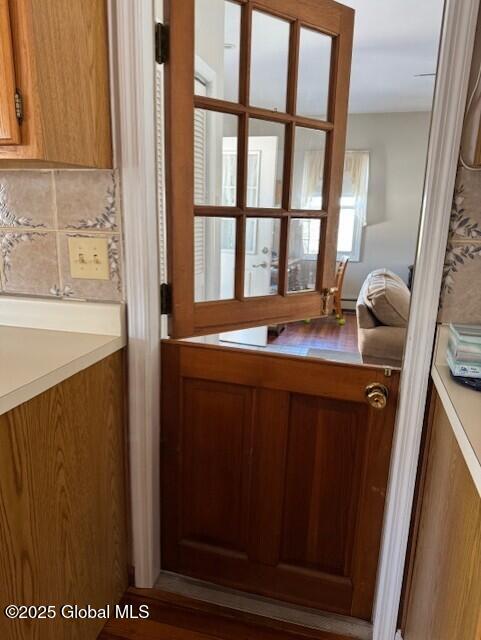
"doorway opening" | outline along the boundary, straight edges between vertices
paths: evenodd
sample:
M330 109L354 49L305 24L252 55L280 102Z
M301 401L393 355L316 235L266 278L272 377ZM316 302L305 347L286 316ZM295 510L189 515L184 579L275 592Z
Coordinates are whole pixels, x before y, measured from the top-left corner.
M430 24L416 33L422 50L407 63L403 44L413 25L406 20L405 6L399 7L399 21L388 37L380 21L371 20L374 7L363 3L356 7L360 19L355 33L353 8L325 0L322 7L285 1L283 11L271 0L256 3L231 0L198 0L181 5L167 2L171 53L167 68L169 253L173 303L169 340L162 343L163 391L163 566L168 571L300 605L371 621L399 383L410 304L409 277L412 273L422 197L434 81L415 78L427 64L435 68L443 3L433 0ZM365 48L374 42L378 52L374 60ZM354 34L354 71L351 83L350 65ZM348 85L353 85L348 111ZM380 54L390 55L389 66ZM408 64L414 72L406 79ZM194 35L187 47L186 34Z

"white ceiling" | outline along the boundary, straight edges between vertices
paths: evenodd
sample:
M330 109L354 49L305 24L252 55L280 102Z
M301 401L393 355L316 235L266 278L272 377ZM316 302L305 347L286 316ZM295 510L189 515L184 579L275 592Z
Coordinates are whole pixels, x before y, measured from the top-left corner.
M373 113L427 111L431 109L435 80L434 76L414 77L420 74L430 74L436 72L436 66L444 0L342 0L343 4L350 6L356 10L349 113ZM285 86L286 65L279 64L287 44L287 37L279 20L270 20L271 24L263 27L264 36L257 39L255 45L260 61L256 68L256 83L264 95L265 103L258 106L274 105L280 87ZM318 112L323 100L319 98L320 87L327 89L327 78L322 77L322 66L317 62L319 53L315 48L307 47L303 81L298 87L303 93L304 115L326 116ZM224 43L236 42L239 22L233 19L234 4L227 2L226 7ZM225 84L237 75L238 46L225 51Z
M343 0L343 4L351 6L356 12L349 113L423 111L431 109L435 77L414 77L415 75L435 72L444 0Z

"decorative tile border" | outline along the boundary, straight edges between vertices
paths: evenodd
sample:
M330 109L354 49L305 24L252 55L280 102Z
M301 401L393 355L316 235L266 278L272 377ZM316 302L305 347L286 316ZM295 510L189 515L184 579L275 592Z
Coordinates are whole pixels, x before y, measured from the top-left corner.
M121 273L120 244L120 236L111 236L108 240L108 252L110 275L112 280L117 283L117 289L120 293L122 290Z
M56 284L51 287L50 292L51 295L60 298L67 298L74 297L75 293L73 289L68 285L66 285L61 288L59 285Z
M461 183L456 185L450 222L450 229L449 233L450 237L453 241L457 240L461 240L465 241L466 239L481 240L481 228L479 224L467 214L464 205L466 198L464 184Z

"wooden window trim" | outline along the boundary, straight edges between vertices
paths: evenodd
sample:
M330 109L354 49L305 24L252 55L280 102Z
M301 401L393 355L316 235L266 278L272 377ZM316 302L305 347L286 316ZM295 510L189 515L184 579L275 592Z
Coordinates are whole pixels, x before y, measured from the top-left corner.
M206 96L200 96L194 95L194 107L196 108L225 113L241 116L247 114L252 118L287 124L294 124L301 127L329 132L333 130L334 126L332 122L315 119L286 112L273 111L255 106L247 106L243 104L226 101ZM295 97L290 99L294 100L293 104L295 105ZM288 110L294 110L295 106Z
M280 322L322 315L325 303L325 292L334 285L337 234L343 173L354 11L331 0L258 0L233 0L242 5L239 104L194 94L194 18L195 0L166 0L166 19L170 29L170 49L166 75L166 122L169 273L172 286L172 316L170 326L170 337L185 337L275 322ZM193 164L193 117L194 107L234 114L239 117L238 152L237 186L238 190L237 207L193 206L194 169ZM249 75L251 14L254 9L291 22L288 73L286 113L249 106ZM194 303L194 216L232 217L236 219L236 239L235 299ZM246 207L248 124L249 117L283 123L285 127L285 141L282 204L280 209L259 210ZM316 30L333 37L328 122L296 115L298 64L301 26ZM272 217L281 219L279 274L279 294L258 298L245 298L243 261L245 242L245 219L249 217ZM293 152L296 125L327 132L324 189L325 211L290 210L291 183ZM316 291L287 293L288 226L292 218L321 219L320 249L317 272Z

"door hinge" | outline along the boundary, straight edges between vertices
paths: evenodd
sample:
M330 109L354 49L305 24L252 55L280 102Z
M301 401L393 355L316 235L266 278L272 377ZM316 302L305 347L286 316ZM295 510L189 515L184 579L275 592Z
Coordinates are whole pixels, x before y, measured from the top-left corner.
M24 113L23 98L19 90L17 88L14 95L15 111L17 119L20 124L22 123L24 117Z
M172 314L172 288L170 284L164 283L160 287L160 301L161 313L162 315L167 314Z
M166 63L168 58L168 50L169 44L168 31L168 27L162 23L156 23L155 30L155 58L157 63L162 64Z

